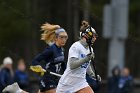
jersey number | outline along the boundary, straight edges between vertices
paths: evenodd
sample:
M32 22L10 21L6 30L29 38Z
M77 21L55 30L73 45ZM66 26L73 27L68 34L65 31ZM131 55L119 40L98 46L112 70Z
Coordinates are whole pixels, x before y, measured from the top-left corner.
M81 68L87 68L88 64L89 63L85 63L81 65Z
M56 71L58 74L61 68L61 63L57 64L55 64L56 70Z

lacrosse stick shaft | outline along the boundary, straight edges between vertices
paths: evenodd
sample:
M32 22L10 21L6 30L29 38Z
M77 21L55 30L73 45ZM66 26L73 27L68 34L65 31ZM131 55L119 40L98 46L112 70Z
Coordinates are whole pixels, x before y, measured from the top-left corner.
M52 72L48 72L52 75L54 75L58 77L61 77L62 75Z
M94 71L97 84L98 82L97 72L96 68L95 63L92 57L91 62L93 62L93 66L92 64ZM91 49L91 45L89 45L89 49L91 53L93 53Z

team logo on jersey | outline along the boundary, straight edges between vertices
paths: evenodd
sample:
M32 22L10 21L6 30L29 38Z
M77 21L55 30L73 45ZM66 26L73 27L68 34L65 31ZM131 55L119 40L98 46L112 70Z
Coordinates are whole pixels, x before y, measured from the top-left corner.
M62 61L63 63L64 59L64 56L62 55L63 56L59 56L55 58L54 57L54 62Z
M83 64L82 63L81 68L87 68L87 67L89 63L90 62L87 62ZM81 58L83 58L87 56L85 54L81 54Z

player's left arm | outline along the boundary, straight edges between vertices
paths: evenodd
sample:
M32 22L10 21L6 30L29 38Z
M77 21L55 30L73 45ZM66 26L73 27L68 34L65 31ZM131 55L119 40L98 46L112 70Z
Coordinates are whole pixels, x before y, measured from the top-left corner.
M96 80L94 71L93 70L91 62L90 63L90 64L87 69L87 73L91 78ZM101 79L100 75L97 75L98 82L99 81L101 81Z
M87 69L87 74L91 77L95 77L95 75L94 70L93 72L91 65L91 61L90 64Z

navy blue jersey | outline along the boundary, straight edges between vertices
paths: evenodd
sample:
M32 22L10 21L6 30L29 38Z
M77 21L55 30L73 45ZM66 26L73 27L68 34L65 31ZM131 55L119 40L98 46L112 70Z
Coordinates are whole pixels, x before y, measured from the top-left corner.
M62 49L62 47L58 47L56 44L52 44L54 45L48 47L41 53L34 58L32 62L32 65L41 65L41 61L45 61L45 65L41 66L47 70L57 73L63 74L62 73L62 69L64 72L65 68L64 55L63 47Z

